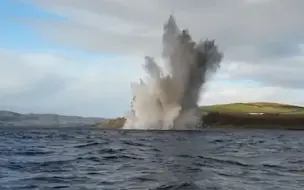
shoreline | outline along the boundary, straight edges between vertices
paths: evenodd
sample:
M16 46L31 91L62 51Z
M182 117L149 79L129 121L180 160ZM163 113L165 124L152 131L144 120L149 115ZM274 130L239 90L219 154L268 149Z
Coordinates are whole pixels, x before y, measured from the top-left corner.
M204 125L215 127L227 128L229 126L233 128L260 129L271 129L292 130L304 130L304 114L298 114L270 113L258 114L240 113L232 112L234 113L220 112L211 112L201 118Z
M202 116L202 121L201 126L196 130L207 129L256 129L279 130L304 130L304 115L300 114L271 114L255 115L251 115L247 113L239 113L233 112L235 113L219 112L210 112ZM113 119L109 119L103 123L94 125L95 127L103 129L121 129L125 121L125 117L120 117Z
M139 131L152 132L164 132L168 131L175 132L196 132L212 130L212 131L217 130L221 131L222 130L241 130L243 131L248 130L252 131L257 131L261 130L265 131L304 131L304 129L303 127L299 128L294 127L284 128L279 128L274 126L266 127L242 127L224 126L209 126L211 127L192 129L174 130L164 130L158 129L160 130L154 129L124 129L120 128L102 127L96 127L102 130L107 130L112 131L110 130L117 131L136 131L141 132Z

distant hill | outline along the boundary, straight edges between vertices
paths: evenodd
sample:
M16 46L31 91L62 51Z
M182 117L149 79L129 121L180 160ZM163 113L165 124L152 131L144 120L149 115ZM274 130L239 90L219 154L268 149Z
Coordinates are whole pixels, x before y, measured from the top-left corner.
M224 104L207 106L203 106L202 105L201 110L207 112L257 112L270 113L299 114L304 114L304 107L297 106L293 105L274 103L266 102L255 102L253 103L240 103Z
M53 114L22 114L14 112L8 111L0 111L0 126L11 126L22 127L29 126L36 127L34 126L41 127L71 127L75 126L94 125L97 123L101 123L105 120L104 118L90 117L69 116Z

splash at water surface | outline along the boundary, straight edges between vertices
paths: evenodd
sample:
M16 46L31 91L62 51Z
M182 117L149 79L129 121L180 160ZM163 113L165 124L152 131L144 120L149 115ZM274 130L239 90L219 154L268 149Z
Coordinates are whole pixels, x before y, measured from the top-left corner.
M213 40L207 40L197 43L193 41L187 30L180 31L172 15L164 25L163 42L163 50L162 55L168 74L164 73L161 68L152 57L145 57L145 61L144 67L148 75L147 81L141 80L140 83L132 83L131 88L133 97L132 106L132 110L126 116L126 122L123 127L125 129L159 129L164 130L177 129L195 129L201 118L201 113L198 106L199 97L201 90L206 82L208 75L214 73L219 67L223 56L219 51Z

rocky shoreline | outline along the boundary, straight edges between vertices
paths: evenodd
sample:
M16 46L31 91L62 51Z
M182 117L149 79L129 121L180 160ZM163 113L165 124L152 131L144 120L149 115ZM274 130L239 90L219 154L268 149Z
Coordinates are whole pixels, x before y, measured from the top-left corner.
M261 114L257 113L251 114L253 113L227 113L211 112L202 118L204 125L215 127L225 127L229 126L233 128L264 129L273 129L296 130L304 130L304 114L291 114L267 113Z
M235 113L223 112L210 112L201 117L202 119L201 128L233 128L256 129L269 129L292 130L304 130L304 114L286 114L272 113L274 114L268 113L241 113L233 112ZM109 119L101 124L95 126L99 128L103 128L118 129L122 127L126 118L120 117L113 119Z

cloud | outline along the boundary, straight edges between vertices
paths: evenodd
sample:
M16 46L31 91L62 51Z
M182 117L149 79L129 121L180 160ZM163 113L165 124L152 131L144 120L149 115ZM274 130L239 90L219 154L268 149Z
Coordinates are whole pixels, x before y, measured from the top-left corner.
M253 85L253 86L249 84L244 86L242 85L233 85L233 82L226 84L221 81L213 81L208 84L207 91L201 95L200 105L205 105L222 104L240 102L259 102L263 101L274 102L289 104L304 105L304 101L302 100L302 96L304 92L304 89L285 88L270 86L265 86Z
M196 39L205 38L215 38L222 48L226 53L226 57L230 59L239 59L274 58L287 56L295 54L299 52L298 44L303 43L304 35L302 32L304 28L304 24L301 19L304 15L302 8L304 4L303 0L277 0L259 1L259 3L253 3L249 1L241 0L234 0L229 2L216 0L212 1L205 1L195 0L190 2L179 0L148 0L144 2L137 0L131 2L117 0L111 1L107 0L105 1L91 0L89 4L86 0L33 0L34 3L57 14L68 18L64 21L59 22L55 21L51 24L43 25L39 22L39 28L45 32L59 43L72 47L94 51L112 51L129 54L132 53L139 53L144 54L150 52L155 53L159 53L161 31L162 25L172 11L182 28L188 28Z
M223 66L216 75L216 78L221 79L236 81L241 80L251 80L264 86L272 86L286 88L293 88L304 89L304 81L303 77L304 67L304 56L299 56L279 59L270 61L265 60L261 60L258 65L252 62L239 62L235 61L229 62L224 63Z
M6 109L15 111L30 112L59 113L77 115L110 117L114 115L122 115L128 108L131 97L129 80L138 80L138 76L133 75L132 72L136 72L140 75L142 72L139 67L129 66L134 62L138 62L137 58L120 58L122 57L109 58L97 57L93 59L84 59L66 56L54 53L31 53L4 51L0 51L0 60L4 60L0 65L0 74L1 78L0 87L0 109ZM108 66L112 64L120 64L120 71ZM127 63L121 62L126 60Z
M257 80L266 85L274 85L302 87L304 80L299 78L304 68L303 59L299 60L299 56L304 56L301 46L304 42L304 23L302 19L304 15L303 11L304 1L300 0L292 0L288 1L282 0L243 0L223 1L219 0L209 1L194 0L190 2L181 0L151 0L143 1L137 0L133 1L109 0L102 1L96 0L91 0L89 4L86 0L32 0L32 2L67 19L50 23L38 22L36 26L42 33L66 47L95 52L114 52L127 56L131 55L138 56L151 55L156 57L160 55L162 25L172 11L182 29L187 27L196 39L214 38L222 51L226 62L237 62L237 71L229 71L230 78Z

